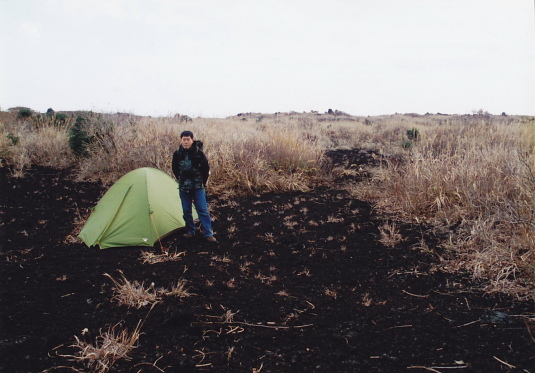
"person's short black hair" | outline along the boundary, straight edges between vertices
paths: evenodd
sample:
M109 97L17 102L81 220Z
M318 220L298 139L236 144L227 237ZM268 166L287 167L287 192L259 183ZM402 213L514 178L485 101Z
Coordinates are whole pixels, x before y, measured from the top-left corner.
M193 132L189 131L183 131L180 136L180 138L186 137L190 137L192 140L194 137Z

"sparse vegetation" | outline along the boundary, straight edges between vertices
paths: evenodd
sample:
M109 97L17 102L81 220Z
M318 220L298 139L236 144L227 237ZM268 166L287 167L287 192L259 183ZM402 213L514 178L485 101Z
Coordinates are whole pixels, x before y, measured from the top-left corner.
M386 302L375 292L368 293L362 282L340 287L335 281L321 284L323 274L313 264L316 259L324 263L349 254L361 244L351 237L362 228L363 222L353 222L352 216L364 213L351 203L344 209L318 216L306 199L296 199L242 210L232 196L273 191L308 190L319 184L342 183L354 198L371 202L383 220L373 227L374 234L393 256L406 251L417 251L439 256L443 270L469 272L475 278L484 280L487 292L503 292L527 299L535 296L535 118L507 115L493 116L485 112L462 116L402 114L370 118L354 117L335 111L329 114L248 114L222 119L188 118L180 115L173 118L146 118L123 114L85 114L85 121L73 121L74 116L58 117L61 113L23 117L16 112L0 112L0 155L18 177L34 164L63 168L74 167L79 179L98 180L111 183L130 170L146 166L156 167L170 173L170 156L178 144L179 132L189 128L203 141L212 166L210 193L221 196L220 207L232 207L232 214L220 216L222 238L245 242L244 214L256 217L277 213L277 224L256 221L250 226L266 228L253 236L259 246L275 244L257 251L255 258L222 252L200 252L213 272L223 276L212 275L193 287L196 296L189 291L186 280L174 278L167 289L127 280L122 272L118 280L107 275L114 285L110 298L114 303L137 309L161 303L170 295L176 303L192 301L211 288L227 292L239 291L253 281L255 287L263 287L282 298L297 298L300 291L281 289L290 278L271 262L280 257L291 260L304 252L309 261L298 264L291 274L296 278L318 281L317 293L328 302L342 301L350 291L358 295L352 304L371 309ZM75 338L81 353L76 355L90 371L103 372L114 363L115 356L126 357L126 353L114 353L101 365L102 346L134 346L138 337L111 328L91 343ZM363 149L374 158L375 165L337 165L336 169L328 163L325 151ZM163 253L144 252L139 260L143 264L173 264L184 259L185 252L169 253L162 248ZM407 225L429 232L419 244L409 243L405 236ZM320 237L312 237L296 246L291 238L323 227L334 229ZM305 318L307 310L296 303L294 313L284 312L278 322ZM239 346L228 345L228 361L243 353ZM218 323L233 323L236 313L226 310ZM206 331L206 336L238 333L235 329ZM400 292L414 298L428 296L408 288ZM185 312L166 321L179 324L190 315ZM317 203L328 203L338 196L325 194ZM340 246L335 255L324 249L334 243ZM83 141L71 141L77 130ZM66 283L72 278L65 275L57 280ZM266 263L262 270L256 267L261 261ZM413 276L424 276L415 269ZM392 276L405 275L393 271ZM429 303L430 310L438 305ZM17 261L16 256L5 257Z
M150 304L153 305L161 299L160 295L165 291L162 289L156 289L154 283L147 287L145 287L144 283L140 283L136 280L131 282L127 280L123 272L119 270L121 279L114 279L110 274L105 274L105 276L111 279L115 286L113 290L115 295L111 298L121 305L125 305L129 307L140 308Z
M324 157L324 150L338 148L360 148L374 151L383 162L381 167L373 173L373 181L366 187L359 185L350 186L355 196L375 201L380 209L402 216L408 221L427 222L446 231L456 226L450 249L475 276L493 279L528 277L535 281L535 256L533 252L535 232L535 121L533 117L509 116L493 116L481 110L464 116L400 114L370 118L354 117L330 110L325 114L312 113L245 114L222 119L189 118L180 114L170 118L148 118L125 114L109 114L81 113L73 123L57 126L59 113L51 111L41 117L50 119L36 126L24 121L34 115L30 108L18 108L16 116L3 113L1 154L21 176L30 164L48 165L62 168L78 164L80 179L100 178L111 183L127 172L143 166L156 167L170 173L170 156L177 146L179 133L186 128L193 130L197 137L205 142L205 150L212 164L211 191L229 194L241 192L305 190L330 176L329 166ZM356 169L333 170L333 175L357 174ZM502 276L502 269L513 265L515 276ZM76 155L86 155L82 160L68 151L69 145ZM292 221L286 219L285 224L291 227Z
M63 356L68 358L82 362L89 372L96 373L105 373L109 371L118 359L129 359L129 353L135 348L141 334L140 330L141 324L140 322L136 328L131 334L127 329L120 330L117 324L105 331L100 333L96 338L94 343L88 342L76 336L75 337L76 342L71 346L79 351L74 355Z
M519 291L523 289L532 292L524 287L527 278L535 279L534 243L535 239L535 186L533 174L535 158L535 118L519 117L513 120L509 117L492 117L478 113L476 117L447 119L438 126L425 126L426 137L403 154L385 158L385 164L374 175L374 180L365 191L382 211L398 214L408 221L429 224L451 236L451 240L443 244L457 268L470 270L475 277L491 279L489 291Z
M177 261L181 260L186 253L184 251L171 253L172 252L165 251L161 254L157 254L153 252L147 251L143 251L140 259L144 265L146 263L153 264L171 261Z
M181 298L188 297L189 297L193 295L192 293L188 292L188 289L186 287L187 283L188 282L182 279L177 281L177 283L172 286L170 291L165 294L168 295L173 296Z
M381 237L380 242L389 247L395 247L398 243L402 241L403 238L399 231L394 223L386 223L381 227L379 227Z

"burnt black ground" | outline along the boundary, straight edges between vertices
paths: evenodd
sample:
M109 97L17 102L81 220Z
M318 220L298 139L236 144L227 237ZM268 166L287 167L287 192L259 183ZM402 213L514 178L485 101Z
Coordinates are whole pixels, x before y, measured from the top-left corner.
M227 200L210 195L217 245L198 238L187 240L177 233L162 242L170 252L186 252L180 261L143 265L141 251L160 252L161 248L115 248L99 250L68 239L76 220L93 206L106 189L98 183L73 182L73 171L33 167L25 178L12 178L6 166L1 170L1 214L0 373L88 371L80 362L63 356L77 352L71 346L76 337L90 341L111 326L132 331L143 319L138 347L130 353L130 360L117 360L111 372L254 372L445 372L535 372L535 342L529 333L529 316L533 317L533 303L519 301L505 295L487 294L465 274L445 273L438 268L438 241L422 226L399 225L404 241L391 249L380 243L379 228L384 222L367 202L351 199L338 182L306 192L270 193ZM186 280L192 297L180 298L166 296L150 310L150 305L137 310L113 302L113 283L104 273L118 279L120 269L128 280L170 289L179 279ZM369 155L356 151L340 151L329 153L339 165L371 167ZM419 249L422 238L431 249L425 252ZM356 178L344 182L360 182Z

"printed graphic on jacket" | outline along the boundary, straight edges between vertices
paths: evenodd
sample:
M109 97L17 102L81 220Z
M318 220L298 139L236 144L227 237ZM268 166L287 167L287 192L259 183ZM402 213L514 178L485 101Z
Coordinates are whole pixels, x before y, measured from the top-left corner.
M190 158L189 152L184 152L186 153L184 158L179 164L180 173L179 184L181 190L187 190L200 189L204 187L203 182L201 171L199 166L196 166Z
M202 142L195 140L191 148L187 150L181 146L178 150L174 152L172 162L172 169L175 176L179 183L179 188L184 191L205 188L209 174L210 167L207 159L202 149Z

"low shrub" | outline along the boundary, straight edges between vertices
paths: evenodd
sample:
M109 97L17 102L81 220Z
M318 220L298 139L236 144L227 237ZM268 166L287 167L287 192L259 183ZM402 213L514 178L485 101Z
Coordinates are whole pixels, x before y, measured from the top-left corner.
M82 116L78 116L74 124L71 128L69 134L69 145L71 149L75 155L84 157L88 156L88 149L89 145L94 141L94 137L89 135L87 126L88 120Z
M22 120L31 118L32 117L34 113L32 109L24 107L23 107L18 110L17 117L18 119L22 119Z

